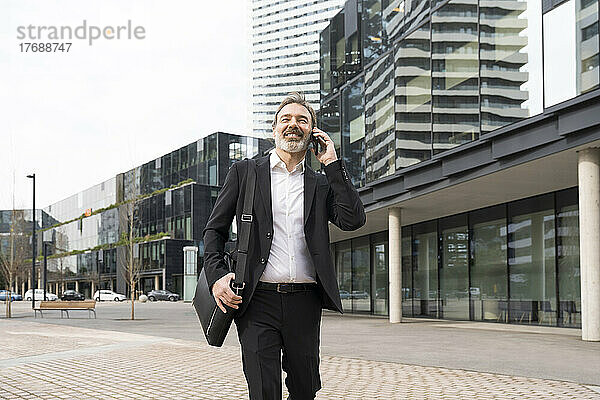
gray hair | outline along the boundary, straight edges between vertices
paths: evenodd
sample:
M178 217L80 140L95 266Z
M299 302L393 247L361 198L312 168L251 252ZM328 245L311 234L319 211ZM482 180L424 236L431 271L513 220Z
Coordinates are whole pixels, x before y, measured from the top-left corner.
M282 108L289 104L298 104L306 108L309 112L311 116L311 129L316 127L317 121L316 113L308 101L306 101L304 94L295 91L289 93L283 100L280 104L276 112L272 124L272 126L274 129L277 123L277 118L278 114Z

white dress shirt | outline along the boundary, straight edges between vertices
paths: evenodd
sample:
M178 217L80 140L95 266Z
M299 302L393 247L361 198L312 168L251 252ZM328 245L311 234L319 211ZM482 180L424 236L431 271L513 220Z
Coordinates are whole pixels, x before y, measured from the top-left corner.
M271 192L271 197L273 220L273 237L269 257L260 281L278 283L287 283L291 282L300 283L316 282L316 273L306 242L304 231L304 160L297 165L292 172L288 172L285 164L273 149L270 158Z

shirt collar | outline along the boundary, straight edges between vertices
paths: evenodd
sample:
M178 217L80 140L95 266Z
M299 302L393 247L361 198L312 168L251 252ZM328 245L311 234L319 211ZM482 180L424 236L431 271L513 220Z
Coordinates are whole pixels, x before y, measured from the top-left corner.
M271 170L277 167L281 168L287 172L287 168L285 162L282 161L274 148L271 152L270 157L270 166ZM295 167L293 171L292 172L298 171L299 172L304 172L306 158L303 158Z

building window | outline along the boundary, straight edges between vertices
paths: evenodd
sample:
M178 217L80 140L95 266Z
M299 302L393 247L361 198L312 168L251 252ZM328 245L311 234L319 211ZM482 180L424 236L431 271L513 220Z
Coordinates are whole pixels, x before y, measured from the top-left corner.
M471 212L469 216L471 233L470 242L471 272L470 295L473 307L472 314L474 320L497 322L507 322L508 314L507 265L507 243L506 206L502 205Z
M447 319L468 320L470 316L469 287L468 263L469 259L468 248L469 245L467 215L464 214L445 218L440 221L441 247L440 290L441 318Z
M558 326L581 328L581 279L579 257L579 217L577 188L560 191L556 194L557 212L557 244L558 282L559 307L558 312Z
M395 141L394 106L394 64L392 54L380 59L370 68L365 72L365 106L366 168L366 182L371 182L395 172Z
M371 263L373 268L372 277L372 285L371 296L373 300L373 313L377 315L388 315L389 297L388 292L389 288L388 255L388 232L382 232L372 236L371 255Z
M352 300L351 296L352 288L352 250L350 241L336 243L336 251L335 255L336 265L336 271L340 296L343 310L346 311L352 311Z
M429 222L416 225L413 228L413 306L414 316L426 316L436 318L438 317L438 244L437 226L435 222Z
M461 144L475 140L479 137L479 97L478 88L479 84L478 37L477 32L478 20L476 3L468 4L452 1L431 15L431 27L432 58L437 62L433 64L432 78L433 110L433 152L436 154ZM448 18L447 15L456 15L456 18Z
M352 304L352 312L371 312L371 287L370 252L369 237L366 236L352 240L352 266L351 270L352 276L352 288L351 292Z
M509 305L509 317L512 322L550 325L556 322L551 319L556 310L555 219L552 194L515 202L509 204L508 243L509 283L510 300Z
M412 254L412 231L411 227L404 227L402 230L402 246L401 250L402 276L402 315L410 317L414 316L413 307L413 298L414 294L413 289L413 273L412 263L413 259Z
M599 70L597 61L599 52L598 19L598 2L589 3L584 0L569 0L543 15L544 45L544 79L545 107L549 107L579 95L598 88L599 84Z
M343 90L342 95L342 156L345 161L349 171L353 184L358 187L364 186L365 182L365 135L364 98L364 83L361 77L352 83Z
M395 136L396 142L395 149L395 168L399 169L430 158L432 153L431 116L431 70L430 66L431 50L429 24L425 24L396 45L394 50L395 76Z

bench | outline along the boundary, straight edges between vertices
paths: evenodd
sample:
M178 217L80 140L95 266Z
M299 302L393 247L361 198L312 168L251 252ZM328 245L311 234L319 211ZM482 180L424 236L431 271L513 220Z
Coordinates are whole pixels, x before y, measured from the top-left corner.
M37 312L39 312L43 319L43 311L52 310L61 310L61 318L63 318L63 313L66 313L68 319L69 317L69 310L88 310L88 318L91 318L92 311L96 319L96 314L95 310L96 300L86 300L84 301L41 301L38 306L34 310L34 315L37 319Z

